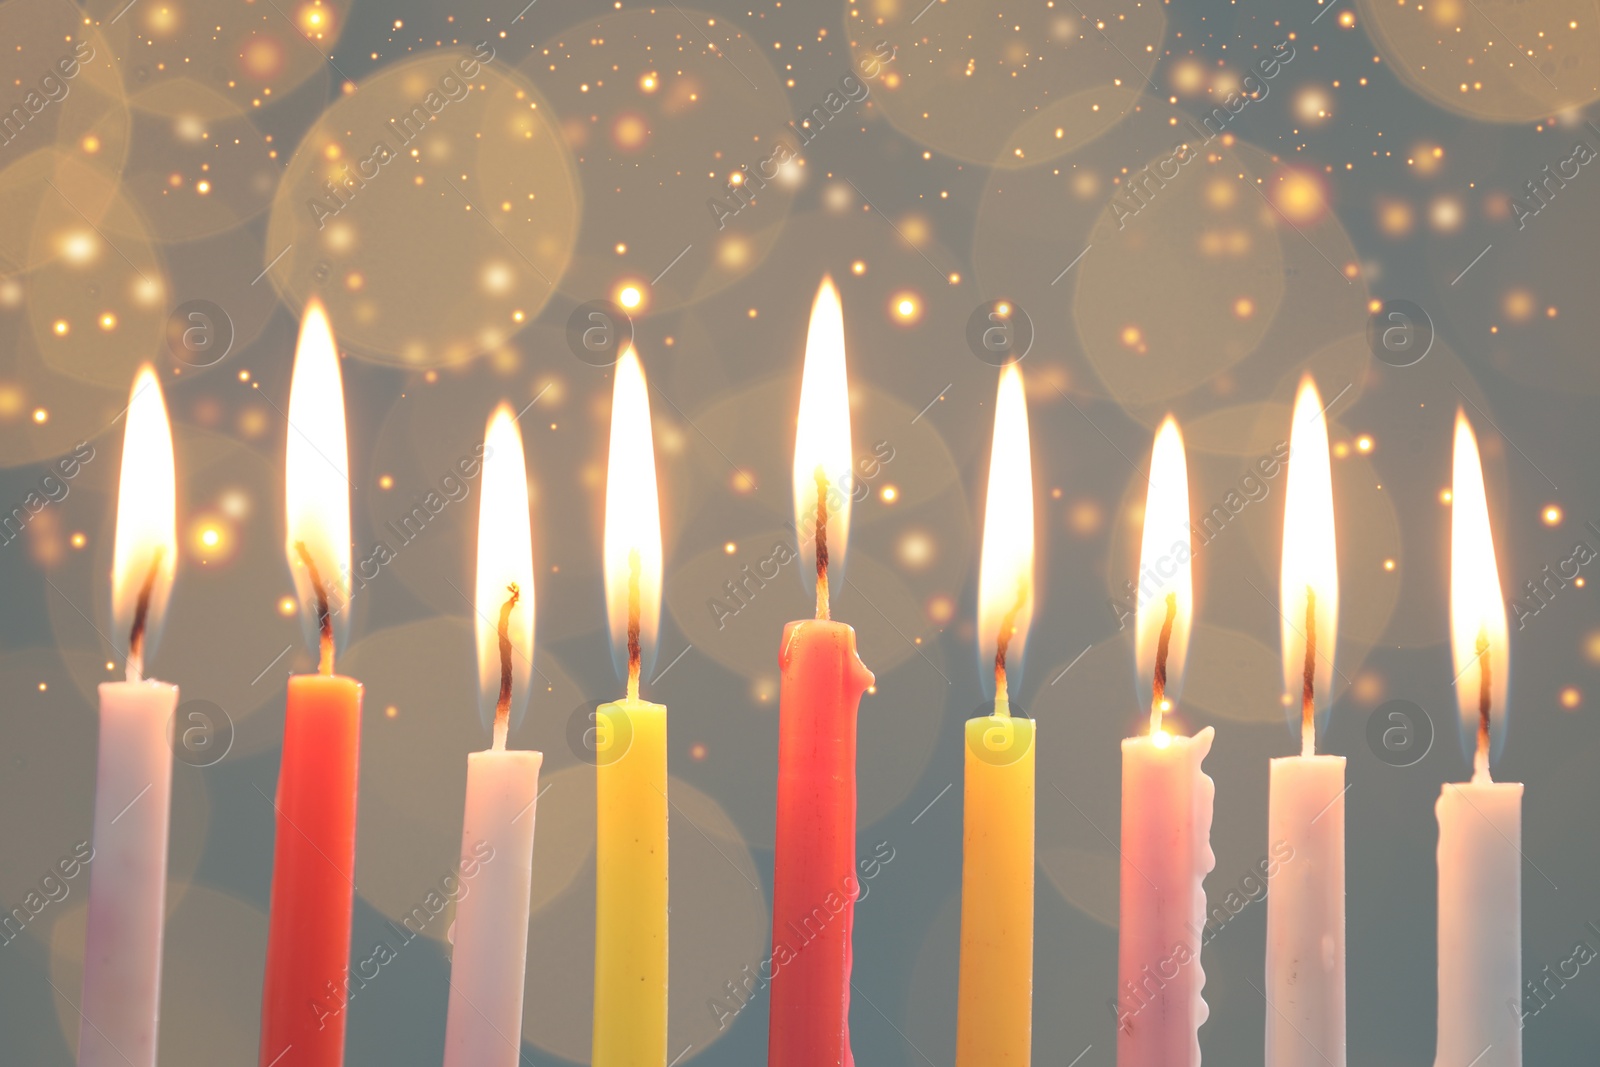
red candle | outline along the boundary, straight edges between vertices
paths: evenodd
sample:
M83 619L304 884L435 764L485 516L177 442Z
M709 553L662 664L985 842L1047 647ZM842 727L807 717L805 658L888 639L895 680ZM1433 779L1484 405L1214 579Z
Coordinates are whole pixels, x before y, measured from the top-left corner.
M348 597L350 526L343 396L333 338L320 304L308 304L297 350L288 413L286 550L305 618L314 628L320 655L319 673L290 678L276 809L276 832L263 995L260 1067L338 1067L343 1061L354 866L361 687L355 680L333 675L335 627L342 628Z
M769 1043L769 1067L852 1067L848 1033L853 907L860 890L855 868L856 794L856 718L860 698L875 679L857 656L854 629L829 619L829 567L841 565L848 525L852 470L841 306L831 280L824 278L812 312L802 383L794 485L798 546L802 559L814 556L815 568L801 568L809 583L815 574L816 619L787 624L780 653L781 675Z

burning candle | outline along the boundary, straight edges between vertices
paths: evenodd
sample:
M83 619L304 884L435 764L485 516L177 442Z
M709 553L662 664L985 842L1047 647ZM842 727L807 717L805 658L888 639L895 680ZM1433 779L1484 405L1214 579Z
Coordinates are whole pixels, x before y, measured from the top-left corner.
M667 1052L668 962L668 768L666 707L640 699L640 671L653 655L659 620L663 554L648 392L639 359L631 347L617 364L609 445L603 553L606 597L613 647L626 670L627 690L623 700L601 706L596 713L597 814L595 982L592 1067L665 1067Z
M1265 1062L1270 1067L1344 1067L1346 1060L1345 1012L1344 757L1315 754L1319 698L1325 716L1333 671L1339 599L1330 460L1323 403L1309 374L1302 381L1294 407L1286 495L1280 586L1281 640L1287 708L1295 709L1302 753L1270 760L1269 855L1292 857L1279 868L1267 903Z
M1208 1016L1200 956L1205 910L1203 878L1215 865L1209 839L1215 786L1200 766L1214 739L1210 726L1191 737L1170 733L1163 724L1178 695L1193 609L1188 491L1184 449L1177 423L1169 415L1158 431L1153 446L1144 519L1136 617L1137 685L1150 678L1150 733L1123 741L1118 992L1118 1067L1199 1067L1198 1029Z
M1521 783L1496 783L1489 767L1503 740L1509 677L1508 630L1478 448L1471 426L1459 408L1455 424L1451 499L1450 622L1455 682L1463 738L1474 755L1471 783L1444 783L1436 809L1440 833L1438 845L1438 984L1437 1067L1470 1062L1476 1067L1521 1067L1521 1021L1516 1010L1521 1001Z
M816 565L800 567L803 583L816 594L816 619L788 623L781 646L769 1067L853 1067L848 1031L853 910L861 886L855 874L856 786L856 720L860 697L875 679L857 656L854 629L830 619L830 581L838 582L845 552L853 481L842 308L831 278L824 278L813 305L802 377L793 482L798 555Z
M993 713L966 721L966 743L960 963L959 967L956 1067L1031 1063L1035 818L1035 723L1011 715L1008 684L1015 681L1032 616L1034 552L1033 486L1026 405L1021 370L1013 363L1003 371L999 385L985 510L979 584L978 627L981 665L992 669L995 692Z
M260 1067L336 1067L343 1062L356 826L361 684L334 674L335 645L345 635L349 592L350 529L348 463L342 386L334 337L319 301L308 302L297 345L287 416L286 485L287 522L286 551L304 621L319 651L319 673L289 678L282 758L276 798L275 846L264 979Z
M112 602L115 634L127 635L125 681L99 684L99 733L91 872L77 1062L84 1067L152 1067L156 1062L162 944L165 913L172 755L170 740L178 688L143 676L146 659L154 647L165 614L175 570L176 516L173 447L167 412L156 373L147 364L138 371L127 411L114 540Z
M469 754L460 869L477 872L471 892L459 897L452 933L453 946L444 1058L445 1067L513 1067L520 1061L535 818L542 752L505 748L512 717L526 707L532 670L535 612L529 498L522 440L510 405L501 403L488 421L480 498L475 594L480 707L493 712L492 748Z

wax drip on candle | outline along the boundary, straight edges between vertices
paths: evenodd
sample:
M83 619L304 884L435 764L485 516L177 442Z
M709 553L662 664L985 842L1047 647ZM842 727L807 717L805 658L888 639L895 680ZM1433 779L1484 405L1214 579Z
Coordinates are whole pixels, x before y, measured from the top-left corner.
M1308 585L1307 592L1302 700L1302 757L1315 755L1315 717L1314 682L1316 647L1315 607L1316 595L1313 589Z
M308 570L317 601L317 614L319 626L319 674L332 675L334 667L334 647L332 619L328 595L312 557L303 541L296 541L296 552Z
M1479 718L1473 780L1479 783L1492 782L1489 765L1490 736L1491 685L1489 650L1487 627L1482 626L1476 640L1475 649L1480 672Z
M163 549L159 547L155 551L148 574L140 590L130 631L129 652L126 662L126 680L130 682L143 681L143 650L150 602L157 577Z
M1167 677L1167 663L1171 637L1177 614L1177 596L1175 592L1169 592L1166 597L1166 612L1159 635L1154 667L1150 720L1152 738L1162 733L1162 716L1167 706L1165 693Z
M636 548L629 551L629 584L627 641L628 667L627 697L630 702L637 702L639 698L640 679L642 659L641 628L641 579L642 563L640 551Z
M508 596L501 608L497 629L500 666L500 684L495 713L493 746L496 751L504 750L509 727L509 717L512 692L512 669L511 656L513 650L509 634L511 612L520 599L520 588L514 582L507 585Z
M993 715L1003 718L1010 718L1006 661L1010 641L1016 631L1015 619L1027 603L1028 587L1026 579L1019 577L1016 600L1002 620L997 637L995 664L996 695Z
M815 472L817 494L816 507L816 528L815 532L816 554L817 595L816 618L820 620L830 619L828 573L828 553L827 536L828 508L827 504L828 482L824 469L819 465Z

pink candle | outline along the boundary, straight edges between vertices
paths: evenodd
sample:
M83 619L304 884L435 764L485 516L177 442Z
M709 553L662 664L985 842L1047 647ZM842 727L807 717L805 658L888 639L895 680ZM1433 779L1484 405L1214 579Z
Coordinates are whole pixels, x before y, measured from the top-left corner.
M1149 734L1123 741L1123 765L1118 990L1118 1067L1199 1067L1198 1027L1207 1019L1200 951L1205 915L1204 877L1215 865L1209 841L1215 786L1200 766L1214 739L1210 726L1191 737L1170 733L1162 719L1172 708L1186 652L1193 601L1190 565L1188 493L1183 445L1177 425L1169 415L1158 432L1152 453L1142 544L1137 620L1138 679L1151 678Z

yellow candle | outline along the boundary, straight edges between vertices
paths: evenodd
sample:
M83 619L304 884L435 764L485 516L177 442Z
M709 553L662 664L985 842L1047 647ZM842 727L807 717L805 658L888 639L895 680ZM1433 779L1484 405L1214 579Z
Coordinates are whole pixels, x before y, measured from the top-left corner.
M1007 715L980 716L966 721L965 794L957 1054L957 1066L1008 1065L1027 1067L1030 1061L1034 923L1033 890L1035 851L1035 761L1033 720Z
M1033 720L1012 716L1008 696L1007 660L1020 658L1031 619L1034 554L1033 496L1027 415L1021 373L1014 363L1003 372L998 392L980 564L978 621L982 655L994 668L995 700L993 713L966 722L965 793L956 1065L960 1067L1027 1066L1031 1061L1035 827L1035 732Z
M654 642L659 614L662 555L658 500L647 389L637 355L630 347L617 366L609 453L603 557L609 621L616 651L626 659L627 695L622 701L602 705L596 712L597 828L597 871L593 1067L665 1067L667 1050L668 964L668 771L666 707L640 699L639 684L646 646Z

